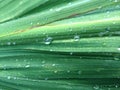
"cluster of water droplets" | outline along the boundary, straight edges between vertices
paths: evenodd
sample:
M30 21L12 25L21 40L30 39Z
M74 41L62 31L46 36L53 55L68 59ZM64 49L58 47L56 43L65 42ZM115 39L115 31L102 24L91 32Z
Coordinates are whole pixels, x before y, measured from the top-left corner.
M7 45L16 45L16 42L7 42Z

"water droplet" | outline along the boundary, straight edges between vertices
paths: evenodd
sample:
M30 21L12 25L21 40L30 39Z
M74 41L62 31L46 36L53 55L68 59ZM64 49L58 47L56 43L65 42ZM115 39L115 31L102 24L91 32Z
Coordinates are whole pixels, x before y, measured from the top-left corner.
M117 49L120 51L120 48Z
M99 87L100 86L96 85L93 87L95 90L99 89Z
M82 72L83 71L78 71L78 74L81 74Z
M72 51L71 53L70 51L70 55L73 55Z
M67 70L67 73L70 73L70 70Z
M71 28L69 28L70 33L73 29Z
M18 60L19 59L14 60L17 62Z
M114 0L114 2L118 2L118 0Z
M7 42L7 45L11 45L11 42Z
M114 57L114 60L117 60L115 61L120 60L118 57Z
M45 40L45 44L48 45L52 43L53 39L52 37L47 37Z
M105 12L108 14L111 12L109 11Z
M13 79L17 79L17 77L13 77Z
M116 24L116 22L111 22L114 24Z
M99 6L98 9L101 9L102 7L103 6Z
M50 11L53 11L53 9L50 9Z
M42 64L46 63L44 62L46 61L42 61Z
M43 65L45 64L41 65L43 67L46 65Z
M53 51L51 48L50 51Z
M69 1L68 5L72 5L71 1L70 3Z
M116 85L115 84L115 88L118 88L120 86Z
M74 41L79 41L80 37L79 35L75 35L74 37Z
M54 11L58 11L57 12L62 10L62 8L58 8Z
M48 78L45 78L45 80L48 80Z
M19 4L19 5L23 4L23 2L22 0Z
M52 66L55 66L55 64L52 64Z
M16 42L11 43L14 45L16 45Z
M32 21L30 24L33 25Z
M41 24L39 23L38 21L37 25Z
M54 73L57 73L59 71L55 70Z
M29 65L24 66L27 68L31 66Z
M7 79L11 79L10 75L9 77L8 75Z

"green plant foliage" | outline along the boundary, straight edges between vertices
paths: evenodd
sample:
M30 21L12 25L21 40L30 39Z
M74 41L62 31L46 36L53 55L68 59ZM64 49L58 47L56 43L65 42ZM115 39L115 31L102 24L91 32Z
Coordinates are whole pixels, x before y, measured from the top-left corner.
M120 90L120 0L0 0L0 90Z

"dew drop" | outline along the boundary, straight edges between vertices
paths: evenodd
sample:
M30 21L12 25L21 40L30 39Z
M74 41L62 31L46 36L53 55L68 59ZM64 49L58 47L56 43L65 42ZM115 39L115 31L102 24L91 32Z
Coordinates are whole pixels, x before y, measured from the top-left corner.
M58 11L56 12L63 10L60 8L59 8L54 11Z
M16 45L16 42L11 43L14 45Z
M116 24L116 22L111 22L114 24Z
M48 80L48 78L45 78L45 80Z
M52 66L55 66L55 64L52 64Z
M46 61L42 61L43 65L45 62Z
M7 42L7 45L11 45L11 42Z
M120 60L118 57L114 57L114 60L118 61L119 60Z
M72 5L71 1L70 3L69 1L68 5Z
M37 25L41 24L39 23L38 21Z
M29 65L24 66L27 68L31 66Z
M79 41L80 37L79 35L75 35L74 37L74 41Z
M70 52L70 55L73 55L73 52Z
M50 11L53 11L53 9L50 9Z
M18 78L17 77L13 77L14 80Z
M67 70L67 73L70 73L70 70Z
M117 49L120 51L120 48Z
M11 79L10 75L9 77L8 75L7 79Z
M59 71L55 70L54 73L57 73Z
M96 84L93 88L96 90L100 89L99 88L98 84L97 86Z
M118 88L120 86L116 85L115 84L115 88Z
M70 33L73 29L71 28L69 28Z
M32 21L30 24L33 25Z
M78 74L81 74L82 72L83 71L78 71Z
M118 0L114 0L114 2L118 2Z
M45 40L45 44L48 45L52 43L53 39L52 37L47 37Z

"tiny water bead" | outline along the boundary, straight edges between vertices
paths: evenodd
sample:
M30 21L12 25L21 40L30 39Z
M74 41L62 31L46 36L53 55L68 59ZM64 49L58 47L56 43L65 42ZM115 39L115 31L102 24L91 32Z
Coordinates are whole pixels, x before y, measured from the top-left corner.
M11 45L11 42L7 42L7 45Z
M58 11L57 12L62 10L62 8L59 8L54 11Z
M10 75L9 77L8 75L7 79L11 79Z
M118 2L118 0L114 0L114 2Z
M98 84L97 86L96 84L93 88L96 90L100 89L99 88Z
M53 39L52 37L48 37L46 38L45 39L45 44L48 45L52 43Z
M31 67L30 66L30 65L26 65L25 68Z
M79 35L75 35L74 37L74 41L79 41L80 37Z
M73 52L70 52L70 55L73 55Z
M55 66L55 64L52 64L52 66Z
M70 73L70 70L67 70L67 73Z
M43 64L46 62L43 60L42 63Z
M59 71L55 70L54 73L57 73Z
M14 80L18 78L17 77L13 77Z
M16 42L11 43L14 45L16 45Z
M120 48L117 49L120 51Z
M53 11L52 7L49 11Z
M78 74L81 74L82 72L83 71L78 71Z

